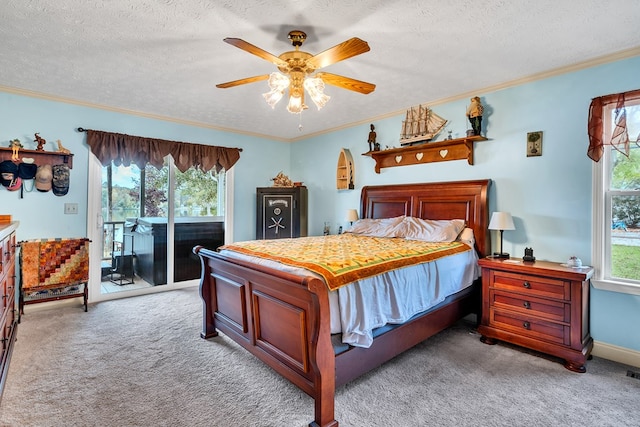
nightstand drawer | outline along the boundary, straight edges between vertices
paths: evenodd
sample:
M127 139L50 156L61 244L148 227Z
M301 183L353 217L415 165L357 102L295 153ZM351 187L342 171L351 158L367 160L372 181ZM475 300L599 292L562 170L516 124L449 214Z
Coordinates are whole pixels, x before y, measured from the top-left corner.
M569 301L571 299L569 282L552 278L540 276L525 275L499 271L494 271L491 287L513 291L522 292L533 295L552 298L556 298Z
M565 345L570 344L570 329L569 325L553 322L520 313L492 308L490 314L490 325L496 328L514 332L520 335L542 340L558 344Z
M490 290L490 303L493 307L517 311L527 315L531 315L544 318L549 320L570 323L570 314L571 304L561 301L543 299L496 289Z

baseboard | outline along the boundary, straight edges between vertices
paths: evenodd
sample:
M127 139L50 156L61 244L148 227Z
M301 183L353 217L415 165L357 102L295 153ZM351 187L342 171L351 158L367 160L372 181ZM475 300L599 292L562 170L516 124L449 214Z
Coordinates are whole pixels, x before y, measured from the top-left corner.
M40 302L36 304L24 304L24 311L25 315L29 313L38 311L45 310L67 306L77 306L83 308L85 307L83 302L82 295L81 293L78 298L74 298L59 300Z
M624 364L636 367L640 367L640 351L637 351L597 341L594 341L594 346L592 351L592 355Z

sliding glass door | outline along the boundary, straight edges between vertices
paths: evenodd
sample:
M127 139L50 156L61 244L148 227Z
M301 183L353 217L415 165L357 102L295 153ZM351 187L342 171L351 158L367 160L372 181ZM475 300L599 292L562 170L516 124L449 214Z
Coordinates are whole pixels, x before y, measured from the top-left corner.
M192 168L183 173L176 169L168 156L161 170L149 165L142 169L134 165L128 166L117 165L101 166L94 157L90 167L90 188L95 190L89 216L89 232L92 243L92 279L90 283L90 300L102 300L193 285L198 282L200 275L200 261L191 249L197 244L216 249L225 242L225 222L229 173L211 171L206 173Z

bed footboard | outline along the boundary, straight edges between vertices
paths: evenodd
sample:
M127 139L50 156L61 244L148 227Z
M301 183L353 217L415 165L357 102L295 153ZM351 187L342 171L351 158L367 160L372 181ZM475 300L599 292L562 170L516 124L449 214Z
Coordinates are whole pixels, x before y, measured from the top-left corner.
M201 336L206 339L213 337L220 331L250 352L312 397L315 402L315 420L308 425L314 427L334 427L338 425L334 415L335 381L335 358L331 340L328 289L321 280L311 277L301 277L259 266L225 258L212 251L197 245L193 251L201 258L202 268L200 294L203 301L203 328Z

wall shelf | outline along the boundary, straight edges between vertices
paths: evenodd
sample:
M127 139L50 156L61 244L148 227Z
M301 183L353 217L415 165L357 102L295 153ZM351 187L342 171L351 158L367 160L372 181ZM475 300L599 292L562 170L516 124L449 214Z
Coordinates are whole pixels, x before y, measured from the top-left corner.
M391 149L378 151L370 151L362 155L371 157L376 161L375 170L379 174L381 169L390 167L403 166L426 163L459 160L466 159L469 165L473 165L474 160L473 155L475 141L485 141L488 139L480 135L467 137L436 142L431 142Z
M44 151L24 149L19 149L19 162L22 162L23 157L34 159L33 163L39 166L46 164L49 164L53 166L59 164L66 164L71 170L73 166L73 154L62 153L60 152ZM0 161L11 160L12 154L12 149L7 147L0 147Z
M336 178L337 179L336 184L338 190L350 189L354 189L354 164L352 156L349 150L343 147L340 152L337 165Z

